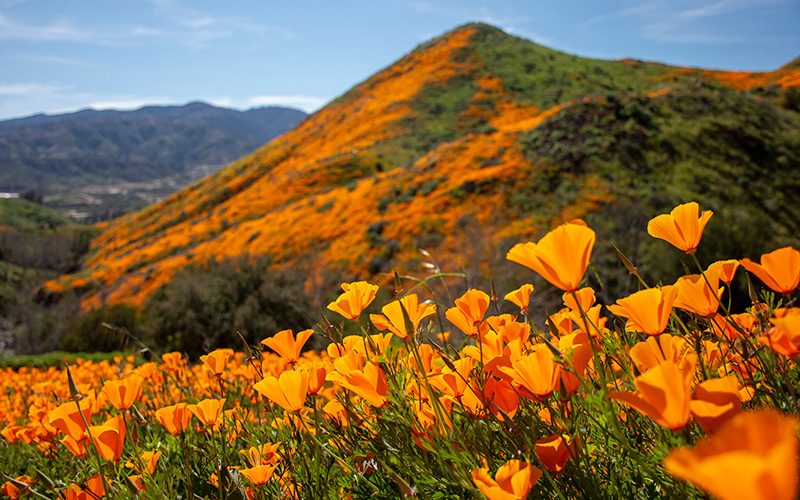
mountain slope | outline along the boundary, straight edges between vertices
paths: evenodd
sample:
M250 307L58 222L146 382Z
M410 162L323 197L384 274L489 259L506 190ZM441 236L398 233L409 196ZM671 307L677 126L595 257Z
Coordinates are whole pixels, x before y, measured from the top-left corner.
M302 111L286 108L261 108L243 112L215 107L202 103L192 103L184 106L146 107L133 111L99 111L87 110L70 114L50 116L42 115L0 122L0 191L26 191L32 189L48 195L48 204L63 207L54 196L89 191L87 186L105 186L122 183L147 183L156 180L172 180L174 185L182 185L201 177L252 151L299 123L306 115Z
M276 266L290 266L306 273L308 288L333 288L340 279L371 278L395 264L401 272L419 273L420 249L428 249L443 270L465 270L473 278L493 274L499 282L515 269L504 260L505 251L516 241L535 238L554 224L577 217L595 218L605 242L626 238L634 257L656 252L651 242L628 241L644 229L629 225L691 198L736 218L728 203L739 203L747 221L760 222L779 212L798 219L787 197L798 184L798 114L780 107L781 85L791 86L797 70L785 68L768 77L738 78L734 89L724 86L734 80L728 73L688 69L637 61L597 61L564 54L506 34L490 26L475 24L461 27L423 45L320 110L295 129L248 156L158 204L105 225L83 272L46 285L51 294L70 286L90 291L83 300L87 309L118 302L141 304L176 271L190 263L249 254L271 255ZM761 244L797 240L791 224L777 220L758 229L775 229ZM771 94L740 91L742 86L757 87L771 78L778 84ZM762 194L728 199L755 181L764 183ZM763 200L763 193L783 193L778 201Z

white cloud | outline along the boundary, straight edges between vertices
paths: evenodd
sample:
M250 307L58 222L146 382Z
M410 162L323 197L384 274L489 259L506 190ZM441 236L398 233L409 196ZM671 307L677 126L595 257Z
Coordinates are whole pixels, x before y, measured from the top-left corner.
M153 105L169 105L175 103L167 97L159 96L160 97L136 98L128 98L105 100L92 102L87 107L97 110L104 110L108 109L119 110L131 110L140 108L144 106Z
M68 89L69 87L31 83L19 83L17 84L12 84L0 85L0 95L21 96L26 96L42 94L50 94Z
M264 96L256 96L252 97L247 100L247 107L270 106L285 106L298 108L308 112L312 112L317 110L327 103L329 99L311 96L289 95L266 95Z
M60 20L52 24L36 26L17 23L10 20L0 12L0 39L20 39L53 41L57 40L68 41L77 41L89 39L91 35L86 30L82 30L74 26L68 20Z

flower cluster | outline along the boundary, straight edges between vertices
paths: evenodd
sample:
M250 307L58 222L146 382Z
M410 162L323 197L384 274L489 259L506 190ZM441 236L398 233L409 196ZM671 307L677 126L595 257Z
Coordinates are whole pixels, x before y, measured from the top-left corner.
M519 243L508 252L508 259L527 267L564 292L562 309L547 316L547 328L537 328L532 313L533 285L525 284L500 298L470 289L446 309L411 292L368 315L363 311L377 298L378 286L363 282L345 283L317 332L283 330L241 352L218 348L192 366L178 353L165 353L159 362L136 363L134 356L99 363L81 362L66 371L25 369L0 371L6 394L1 403L4 472L11 473L0 492L11 499L27 494L68 498L279 498L457 498L523 499L532 494L556 498L655 497L792 500L798 496L797 394L800 389L800 308L790 307L800 279L800 251L787 247L763 255L760 260L723 261L701 266L694 255L711 215L690 202L652 220L647 231L690 255L698 270L664 286L648 287L640 277L642 288L603 310L592 289L582 285L595 242L595 232L578 220L558 226L535 243ZM730 312L729 289L740 266L767 287L744 312ZM464 335L465 343L454 347L440 328L443 318ZM303 351L312 334L325 337L330 343L323 352ZM519 307L519 315L498 314L500 299ZM346 336L344 325L360 333Z

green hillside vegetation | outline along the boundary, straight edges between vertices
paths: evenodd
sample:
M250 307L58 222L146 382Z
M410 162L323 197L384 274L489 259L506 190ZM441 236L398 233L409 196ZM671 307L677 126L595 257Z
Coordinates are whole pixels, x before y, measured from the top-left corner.
M654 213L664 213L686 200L698 201L704 209L714 210L714 223L709 225L697 257L704 263L724 258L758 258L761 254L786 245L800 246L800 205L797 201L800 183L800 115L773 103L717 85L705 84L700 88L678 87L661 96L611 94L568 107L526 134L522 140L527 154L535 164L549 167L532 170L510 199L523 212L534 212L546 219L557 216L563 208L580 203L581 187L588 177L600 182L618 202L586 217L587 222L598 231L598 237L615 243L637 262L642 262L641 275L676 278L685 272L677 263L667 270L664 263L676 261L665 258L672 249L666 243L648 237L641 232ZM617 288L614 269L620 270L614 250L606 247L605 255L593 259L608 288Z
M0 198L0 228L23 230L52 229L63 226L75 224L75 221L50 208L23 198Z

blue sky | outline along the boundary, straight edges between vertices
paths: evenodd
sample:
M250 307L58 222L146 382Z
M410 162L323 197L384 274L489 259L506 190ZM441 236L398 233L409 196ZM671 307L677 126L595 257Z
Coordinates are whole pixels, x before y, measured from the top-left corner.
M775 69L800 55L800 0L521 0L443 1L341 0L123 0L0 0L0 120L43 112L51 114L88 108L132 109L147 104L182 104L196 100L241 109L264 105L285 105L313 111L404 55L420 43L467 22L480 21L559 50L583 56L610 59L627 57L704 68L762 71Z

